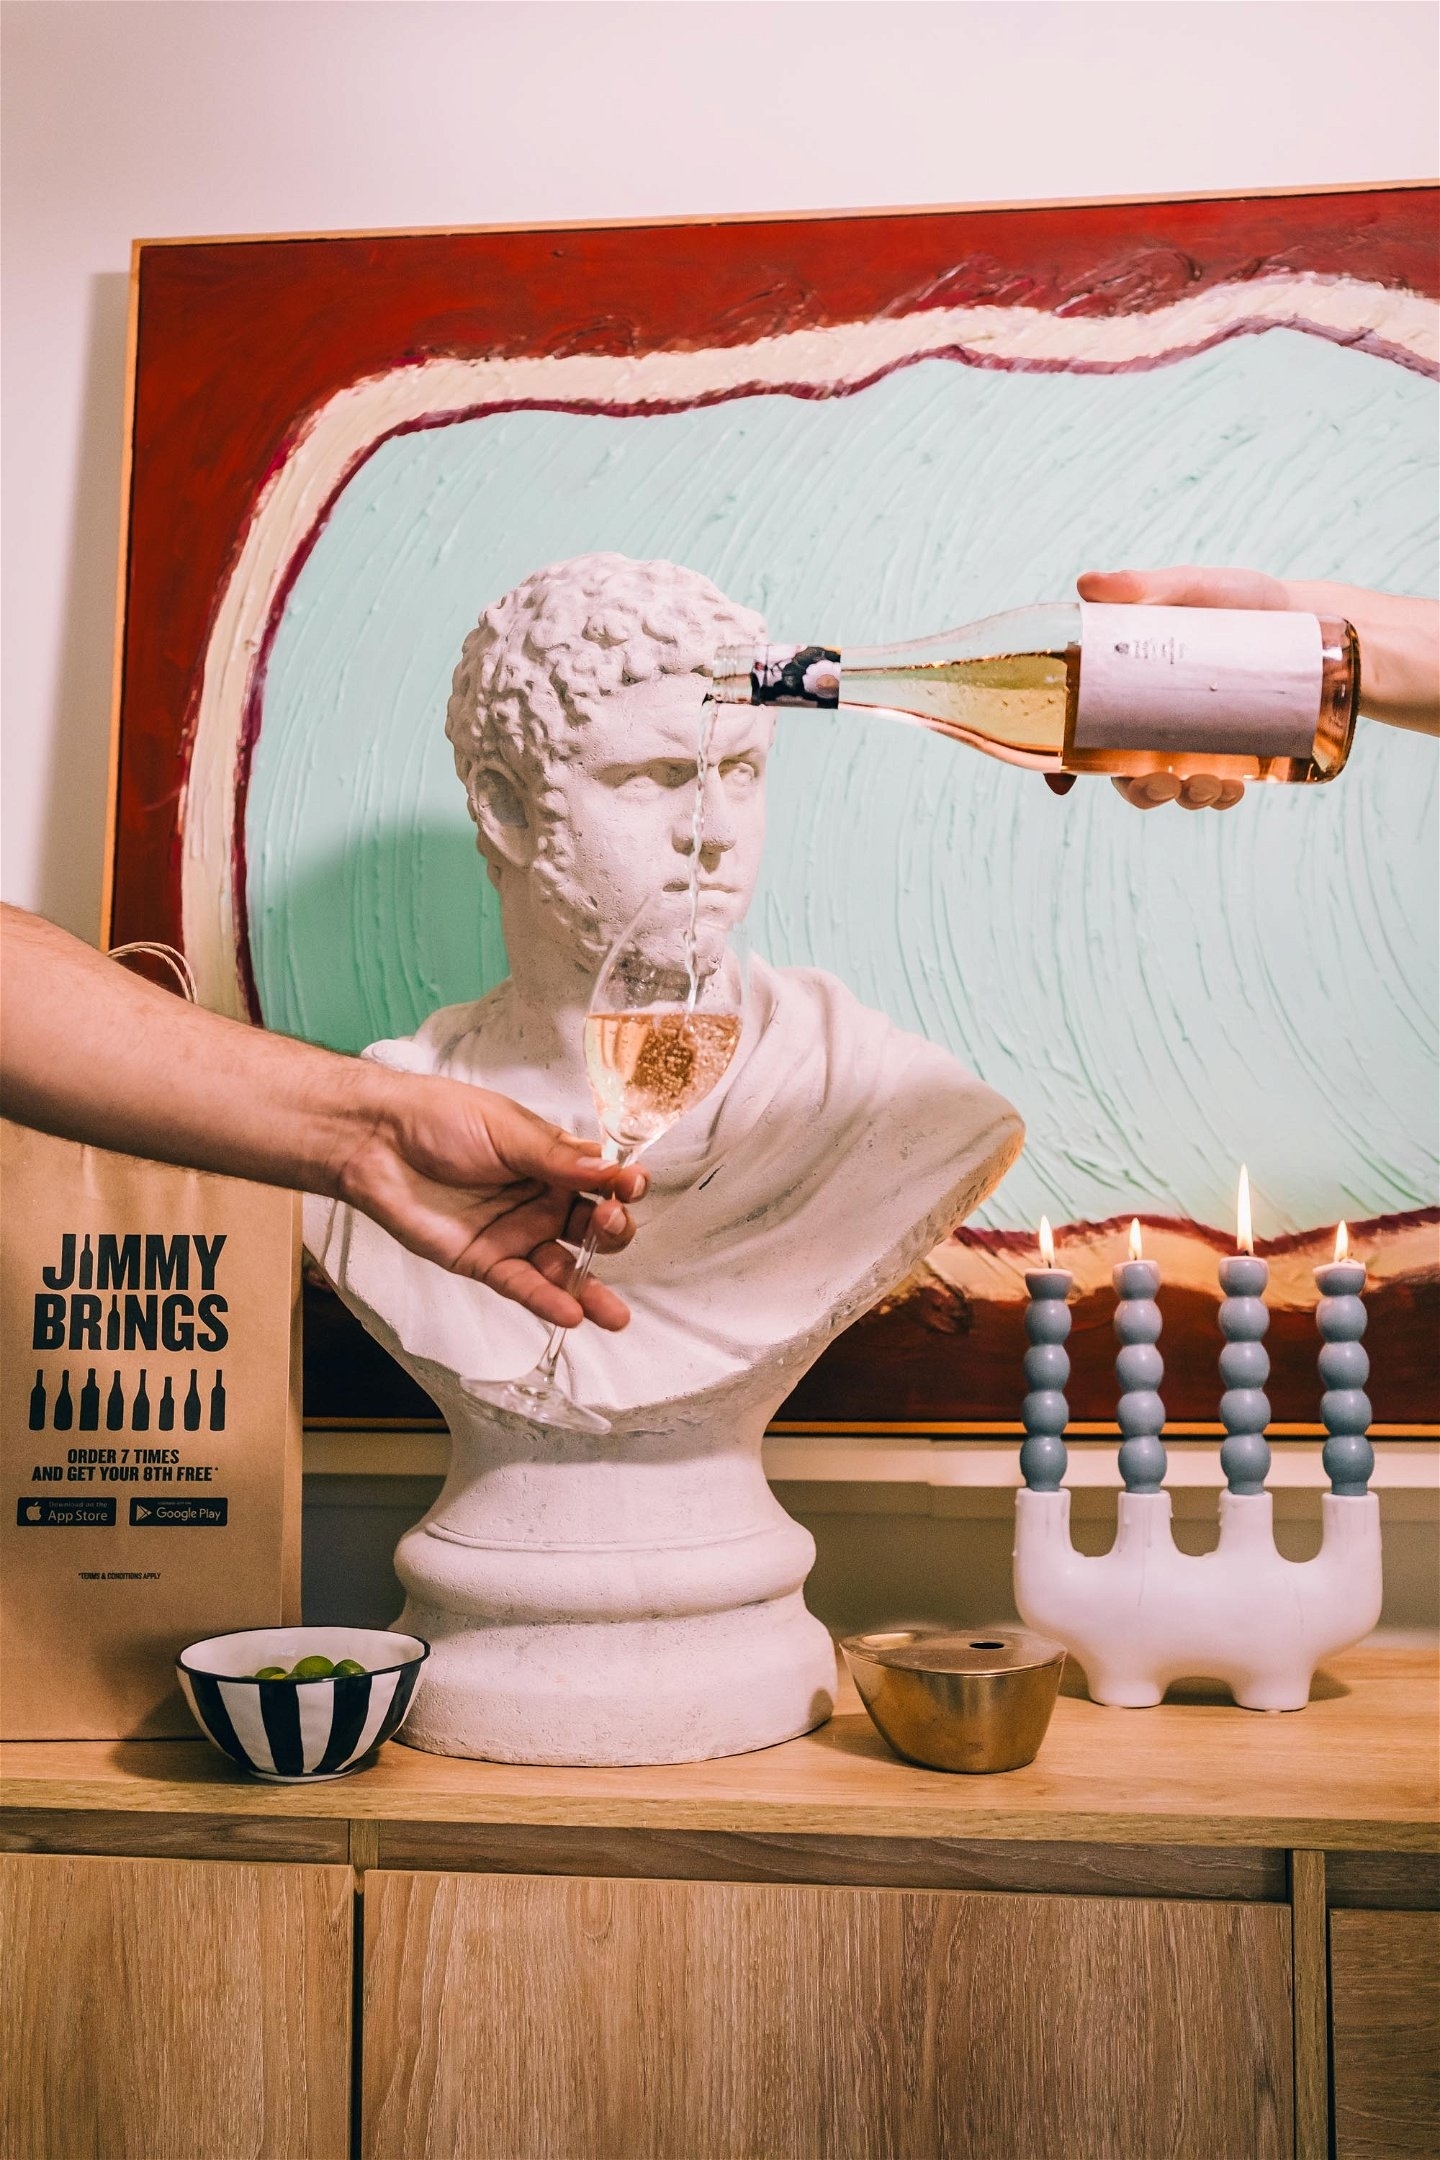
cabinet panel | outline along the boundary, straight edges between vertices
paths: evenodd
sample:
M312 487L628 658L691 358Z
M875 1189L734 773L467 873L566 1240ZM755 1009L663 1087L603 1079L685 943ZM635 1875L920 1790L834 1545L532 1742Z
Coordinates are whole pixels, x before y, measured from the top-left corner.
M1344 1910L1331 1913L1330 1925L1335 2129L1337 2160L1392 2160L1440 2153L1440 1913Z
M1288 2156L1292 2149L1289 1914L1278 1906L800 1886L375 1871L365 1878L364 2160L841 2160L1172 2160Z
M0 1927L6 1947L3 2019L0 2023L0 2151L6 2160L342 2160L348 2152L349 2054L353 1877L349 1867L26 1855L0 1858Z

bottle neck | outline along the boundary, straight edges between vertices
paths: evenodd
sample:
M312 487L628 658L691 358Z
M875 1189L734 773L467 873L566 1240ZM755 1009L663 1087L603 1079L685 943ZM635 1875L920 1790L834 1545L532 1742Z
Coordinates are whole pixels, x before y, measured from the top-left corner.
M896 676L928 674L978 661L1039 654L1062 656L1079 641L1081 603L1060 601L1010 611L932 636L882 645L856 646L771 644L720 649L712 665L712 696L719 702L830 710L840 707L893 710L893 696L884 695Z

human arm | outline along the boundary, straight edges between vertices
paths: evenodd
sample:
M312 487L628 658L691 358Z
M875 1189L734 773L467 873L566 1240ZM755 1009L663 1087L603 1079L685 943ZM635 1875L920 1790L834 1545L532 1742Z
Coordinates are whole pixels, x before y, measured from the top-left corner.
M522 1304L548 1322L575 1325L584 1317L611 1331L625 1326L629 1312L613 1291L592 1279L577 1300L565 1288L573 1258L558 1240L582 1238L591 1213L582 1191L607 1195L595 1203L602 1252L621 1250L634 1233L625 1205L645 1190L645 1173L603 1165L598 1151L497 1093L437 1077L398 1073L211 1014L157 988L42 919L3 906L4 1002L0 1023L0 1084L5 1114L44 1131L157 1159L339 1198L370 1215L410 1250Z
M1360 645L1361 714L1389 726L1440 736L1440 603L1327 581L1286 581L1255 571L1182 566L1163 570L1086 573L1076 582L1082 599L1102 603L1296 610L1353 623ZM1202 774L1182 784L1174 775L1158 774L1135 780L1116 780L1117 789L1136 807L1147 808L1175 799L1185 808L1228 807L1241 798L1243 783Z

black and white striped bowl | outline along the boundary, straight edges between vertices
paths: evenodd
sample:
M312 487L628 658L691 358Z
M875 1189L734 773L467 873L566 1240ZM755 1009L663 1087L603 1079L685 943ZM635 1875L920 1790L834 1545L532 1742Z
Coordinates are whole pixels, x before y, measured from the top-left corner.
M335 1626L256 1629L211 1637L186 1646L175 1660L180 1686L196 1719L208 1738L243 1769L269 1781L294 1782L333 1778L355 1768L398 1729L409 1711L430 1646L420 1638L398 1633ZM273 1663L291 1669L301 1658L320 1653L335 1662L351 1657L367 1669L360 1675L314 1680L258 1680L256 1669Z

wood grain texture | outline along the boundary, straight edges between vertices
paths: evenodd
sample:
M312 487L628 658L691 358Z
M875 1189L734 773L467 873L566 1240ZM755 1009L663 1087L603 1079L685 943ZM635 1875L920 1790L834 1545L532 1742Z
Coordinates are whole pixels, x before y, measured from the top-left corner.
M285 1861L299 1863L344 1863L350 1856L345 1823L318 1819L299 1821L240 1815L165 1814L114 1809L90 1811L11 1808L0 1809L0 1852L86 1854L138 1857Z
M1294 2032L1295 2160L1329 2160L1329 2026L1325 1854L1298 1850L1291 1855L1292 1977Z
M364 1863L392 1869L607 1876L620 1878L807 1883L876 1887L1058 1892L1063 1894L1282 1901L1288 1896L1286 1855L1282 1851L947 1840L795 1836L653 1830L561 1829L523 1825L466 1825L405 1823L378 1825L378 1856Z
M779 2160L1151 2160L1223 2154L1262 2160L1292 2152L1288 1925L1280 1908L827 1888L395 1874L372 1874L366 1892L364 2160Z
M348 1868L32 1855L0 1858L0 1913L7 1950L0 2055L0 2152L9 2160L338 2160L347 2154L352 1877Z
M1266 1717L1197 1696L1138 1713L1062 1696L1037 1761L1026 1769L995 1776L950 1776L904 1763L891 1754L844 1684L836 1717L814 1733L757 1754L682 1765L619 1769L514 1766L426 1755L391 1743L371 1767L342 1785L267 1786L245 1778L204 1742L12 1744L0 1749L0 1780L7 1805L24 1808L146 1810L295 1818L368 1817L384 1822L533 1824L806 1835L1433 1852L1438 1849L1436 1660L1429 1650L1371 1647L1336 1657L1317 1678L1310 1705L1298 1715Z
M1336 2160L1391 2160L1440 2154L1440 1914L1343 1910L1331 1913L1330 1944Z
M1329 1907L1394 1910L1440 1911L1440 1855L1411 1853L1333 1852L1327 1855L1326 1891Z

